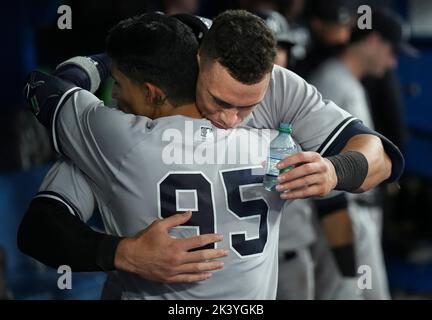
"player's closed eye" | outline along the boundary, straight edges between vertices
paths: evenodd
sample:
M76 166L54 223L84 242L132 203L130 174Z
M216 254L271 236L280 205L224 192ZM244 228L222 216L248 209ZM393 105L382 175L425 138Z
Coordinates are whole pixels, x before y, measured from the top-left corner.
M110 73L110 75L113 81L113 86L117 86L120 87L120 85L116 78L114 77L112 73Z
M233 108L231 107L233 106L215 97L213 97L214 102L221 107L225 109Z
M231 109L236 108L241 110L242 111L249 111L255 107L256 105L247 106L241 107L236 107L221 100L215 97L213 97L214 102L224 109Z

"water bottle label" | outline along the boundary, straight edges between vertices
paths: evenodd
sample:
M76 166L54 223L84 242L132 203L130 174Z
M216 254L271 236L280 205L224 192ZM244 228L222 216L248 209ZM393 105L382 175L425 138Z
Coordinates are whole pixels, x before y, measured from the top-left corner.
M279 170L276 165L282 159L269 157L267 161L267 170L266 175L272 176L276 177L281 174L291 170L295 168L294 164L283 169Z
M281 159L276 158L268 157L267 164L267 170L266 174L272 176L277 177L279 174L279 170L276 165Z
M289 166L281 170L280 170L279 174L281 174L291 170L295 168L295 167L296 166L293 165Z

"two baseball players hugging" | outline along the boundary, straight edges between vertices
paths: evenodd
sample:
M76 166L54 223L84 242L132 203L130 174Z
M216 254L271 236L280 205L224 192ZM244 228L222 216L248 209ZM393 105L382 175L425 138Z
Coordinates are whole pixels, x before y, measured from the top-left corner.
M389 140L372 130L330 101L323 100L317 90L295 74L273 64L276 53L276 38L261 19L245 11L237 10L223 12L213 22L190 15L167 16L160 13L149 13L121 21L108 32L106 53L87 57L75 57L60 64L52 75L35 71L30 74L24 92L34 115L49 131L53 147L63 156L49 171L22 222L18 236L18 245L23 252L50 266L69 265L73 271L106 271L108 275L101 297L108 299L275 299L277 284L279 225L282 213L289 215L291 202L303 198L328 195L332 190L363 192L383 182L396 181L402 173L404 161L400 152ZM259 130L277 129L281 123L291 123L294 139L304 150L279 162L279 170L294 165L295 169L279 174L277 192L268 192L262 187L263 175L255 171L262 165L246 156L247 162L183 163L164 163L162 155L170 146L173 152L190 153L199 144L216 144L217 152L232 152L231 143L244 138L252 147L264 142ZM111 73L115 82L112 94L119 107L109 109L93 94ZM186 136L185 121L197 132L211 132L213 139L179 139L175 144L166 135ZM86 224L97 207L101 213L106 233L95 232Z

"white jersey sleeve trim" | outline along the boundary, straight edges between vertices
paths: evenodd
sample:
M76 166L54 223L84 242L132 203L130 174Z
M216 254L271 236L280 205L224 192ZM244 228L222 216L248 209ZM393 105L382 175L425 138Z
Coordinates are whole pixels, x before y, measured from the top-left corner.
M53 115L52 124L52 135L53 145L56 152L61 154L60 150L58 146L56 131L56 126L57 116L60 108L64 102L69 96L72 93L76 91L81 90L81 88L77 87L73 87L64 93L56 107Z
M72 206L71 206L61 197L51 193L39 193L33 198L49 198L60 202L65 205L70 213L75 216L82 220L80 216Z
M332 144L338 137L343 131L346 127L354 121L358 121L358 119L353 117L350 117L341 122L341 123L337 129L335 131L337 132L332 133L330 136L331 138L327 140L323 146L319 149L321 150L319 152L322 156Z

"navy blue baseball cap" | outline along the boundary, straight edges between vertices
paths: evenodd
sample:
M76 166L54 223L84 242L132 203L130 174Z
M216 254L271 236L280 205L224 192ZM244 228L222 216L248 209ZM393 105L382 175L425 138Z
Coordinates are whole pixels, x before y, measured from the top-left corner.
M356 41L358 39L363 38L368 34L372 32L376 32L380 34L382 38L388 41L392 44L394 51L398 54L402 53L412 57L416 57L419 55L418 50L413 47L409 42L410 34L409 26L402 20L402 18L395 13L387 9L379 8L372 8L372 29L361 29L357 26L354 28L352 36L352 41Z
M356 16L356 9L353 0L313 0L313 1L309 1L306 10L306 14L311 18L316 18L326 22L338 24L349 24L353 21Z
M276 38L278 45L282 45L284 47L288 49L295 46L296 42L294 36L291 31L286 18L279 13L275 11L267 10L260 11L254 12L257 16L261 17L269 28L274 34Z

